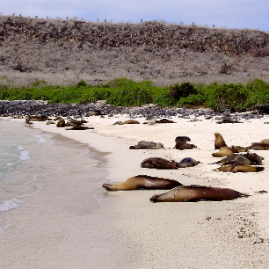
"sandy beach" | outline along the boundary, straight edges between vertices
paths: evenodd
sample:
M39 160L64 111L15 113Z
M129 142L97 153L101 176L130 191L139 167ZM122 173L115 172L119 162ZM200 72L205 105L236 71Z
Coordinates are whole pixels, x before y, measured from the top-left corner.
M233 145L248 146L253 142L257 142L268 138L269 128L269 117L265 116L259 119L244 120L243 123L229 124L216 124L216 119L207 120L202 117L193 119L171 118L176 123L148 125L142 123L146 122L145 118L136 118L141 124L112 125L117 121L123 121L129 119L128 115L110 117L94 116L87 118L87 125L95 128L79 131L71 131L41 122L36 122L29 128L36 128L48 133L54 133L87 145L92 149L93 156L97 159L104 172L102 181L94 183L96 188L95 198L99 208L93 212L87 209L87 184L82 192L86 177L91 178L95 175L84 175L78 182L79 186L67 182L59 176L59 182L50 182L44 192L25 198L21 206L7 213L16 225L0 236L5 243L0 247L0 252L4 254L0 262L0 268L177 268L269 268L269 209L267 204L269 200L268 176L269 166L269 150L250 150L264 157L264 171L252 173L231 173L216 171L218 165L213 163L220 159L212 156L214 152L214 133L220 132L229 146ZM142 190L109 192L102 188L103 183L118 183L138 174L175 179L184 185L199 185L230 188L252 196L228 201L207 201L176 203L153 203L148 200L154 194L165 192L154 190ZM159 157L179 161L187 156L201 162L195 167L173 170L161 170L140 168L140 163L147 157ZM197 148L189 150L175 150L175 137L180 135L189 136ZM130 150L129 146L134 145L143 140L163 143L165 149L145 150ZM71 214L66 214L63 206L71 196L74 207ZM23 220L26 215L39 220L34 226ZM76 214L76 204L82 196L84 203L79 205L80 214ZM62 187L67 192L58 198L56 193L61 193ZM4 119L16 121L24 125L24 120Z

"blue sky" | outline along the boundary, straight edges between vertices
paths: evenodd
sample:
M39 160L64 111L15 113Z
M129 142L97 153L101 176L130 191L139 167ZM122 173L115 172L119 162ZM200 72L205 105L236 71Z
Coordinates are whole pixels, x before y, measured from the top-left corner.
M104 21L104 20L116 22L131 22L135 23L141 21L162 20L168 23L178 23L182 22L187 25L194 23L200 26L210 26L243 29L241 28L258 29L265 31L269 31L269 0L171 0L112 0L71 0L10 0L1 2L0 11L2 15L18 15L43 18L55 18L59 17L63 19L76 17L80 19L82 18L87 21Z

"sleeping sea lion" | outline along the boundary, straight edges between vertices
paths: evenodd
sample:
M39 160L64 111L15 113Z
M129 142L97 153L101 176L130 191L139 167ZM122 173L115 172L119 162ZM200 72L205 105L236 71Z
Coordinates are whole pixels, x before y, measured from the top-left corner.
M189 186L185 186L181 185L183 186L178 186L167 192L162 194L153 195L150 199L153 202L187 202L203 200L219 201L226 200L230 200L235 199L241 197L248 197L249 195L241 193L231 189L227 188L208 187L202 186L193 185Z
M260 156L255 153L249 153L242 155L247 158L251 161L251 164L257 165L262 164L262 161L264 158Z
M178 142L187 142L192 140L187 136L177 136L175 139L176 144Z
M234 153L247 152L248 152L248 148L247 147L237 146L232 145L230 148L231 148Z
M162 120L157 120L156 123L176 123L174 121L166 119L160 119Z
M175 148L180 150L189 149L197 148L198 147L193 144L189 144L184 141L178 141L175 146Z
M215 149L220 149L222 147L227 147L227 146L221 134L217 133L213 134L215 135Z
M125 190L149 189L171 189L182 184L175 180L162 178L148 176L146 175L139 175L128 179L124 182L113 185L111 184L104 184L101 186L110 191Z
M263 140L259 142L266 145L269 145L269 139L263 139Z
M250 165L251 163L251 161L246 157L242 155L238 154L234 154L229 156L228 156L224 158L217 162L215 163L220 163L224 165L231 164L245 164Z
M141 167L144 168L148 168L165 169L177 169L177 164L176 162L167 160L162 158L156 157L150 157L152 158L148 158L143 161L142 160Z
M230 147L224 146L226 147L221 147L219 150L219 152L213 153L212 156L215 157L220 157L229 156L234 154Z
M136 120L130 120L132 119L128 120L121 122L123 121L118 121L113 124L113 125L117 125L132 124L140 124L140 122Z
M240 165L234 164L227 164L229 165L224 165L218 168L219 171L226 172L234 172L232 173L239 172L256 172L263 171L264 169L264 167L254 166L243 164L238 164Z
M252 145L248 147L248 149L261 150L267 150L269 149L269 145L262 143L252 143Z
M193 159L193 158L188 157L183 159L180 162L176 163L178 168L192 167L200 163L200 162Z
M138 143L138 144L134 146L130 146L129 149L159 149L164 148L163 144L158 142L153 142L141 141L139 142Z

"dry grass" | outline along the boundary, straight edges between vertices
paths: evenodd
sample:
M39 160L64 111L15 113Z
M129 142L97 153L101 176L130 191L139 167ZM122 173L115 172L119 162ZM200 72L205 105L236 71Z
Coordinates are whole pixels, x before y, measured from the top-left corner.
M53 84L69 84L82 79L91 84L103 82L119 77L124 77L136 80L150 80L161 86L189 81L195 83L226 82L241 83L258 77L268 82L269 72L268 66L269 60L268 53L269 35L263 31L207 28L193 26L187 26L154 21L135 24L127 23L88 22L69 20L53 20L0 16L0 76L2 80L12 84L19 85L26 84L36 79L41 79Z

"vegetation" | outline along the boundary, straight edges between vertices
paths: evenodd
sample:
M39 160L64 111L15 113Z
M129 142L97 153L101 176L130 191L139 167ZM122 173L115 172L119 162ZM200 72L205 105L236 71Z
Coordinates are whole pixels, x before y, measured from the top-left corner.
M269 105L269 84L260 79L253 80L244 85L242 84L220 84L214 83L206 85L202 84L196 85L189 83L176 84L169 87L156 87L149 81L136 82L132 80L124 78L120 78L109 81L107 84L96 86L88 85L85 81L81 80L77 84L70 86L52 86L47 84L46 81L36 81L30 84L26 87L10 87L4 84L0 84L0 100L48 100L53 103L90 103L99 100L106 100L108 104L112 104L116 106L138 106L149 103L154 103L163 107L174 106L182 107L184 106L188 107L199 106L209 107L215 110L220 110L229 109L233 111L244 111L252 108L257 104Z

